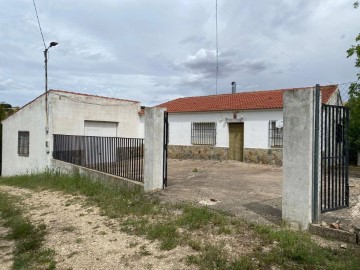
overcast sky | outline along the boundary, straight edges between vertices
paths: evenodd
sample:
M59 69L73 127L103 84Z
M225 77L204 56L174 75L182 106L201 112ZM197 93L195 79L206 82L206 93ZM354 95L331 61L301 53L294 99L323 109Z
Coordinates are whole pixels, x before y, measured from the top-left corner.
M216 45L215 0L53 0L36 0L40 20L46 43L57 41L59 45L50 49L49 70L49 89L57 89L136 100L141 101L143 105L155 105L178 97L216 94ZM346 50L355 43L354 39L360 31L360 11L352 8L353 0L218 0L218 22L219 72L218 93L231 93L231 82L236 80L238 91L287 88L354 81L356 72L354 65L355 59L346 59ZM22 106L44 92L44 47L39 30L32 0L0 0L0 100L16 106Z

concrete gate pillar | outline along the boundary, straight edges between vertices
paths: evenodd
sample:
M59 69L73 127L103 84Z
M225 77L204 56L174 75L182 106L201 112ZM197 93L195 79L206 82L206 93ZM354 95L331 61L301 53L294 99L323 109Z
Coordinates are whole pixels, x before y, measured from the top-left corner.
M317 203L319 207L319 188L314 191L313 183L315 172L319 167L315 168L314 164L315 154L314 156L315 146L315 110L319 107L319 114L321 110L321 95L320 95L318 107L316 107L315 87L311 89L290 90L284 92L283 99L284 134L283 135L283 186L282 197L282 218L293 227L304 230L308 229L309 225L313 220L313 197L317 195ZM321 148L319 147L320 137L318 137L318 142L317 165L319 165ZM319 174L321 170L318 170L318 178L320 182Z
M151 108L145 108L145 124L144 157L144 191L151 191L163 188L163 166L164 162L163 158L164 140L164 116L165 108L160 108L155 107Z

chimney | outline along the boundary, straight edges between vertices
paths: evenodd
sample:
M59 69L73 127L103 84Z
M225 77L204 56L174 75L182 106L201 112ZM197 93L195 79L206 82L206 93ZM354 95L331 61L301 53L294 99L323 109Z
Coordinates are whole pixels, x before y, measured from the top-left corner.
M235 94L236 92L236 83L234 80L231 84L232 88L232 94Z

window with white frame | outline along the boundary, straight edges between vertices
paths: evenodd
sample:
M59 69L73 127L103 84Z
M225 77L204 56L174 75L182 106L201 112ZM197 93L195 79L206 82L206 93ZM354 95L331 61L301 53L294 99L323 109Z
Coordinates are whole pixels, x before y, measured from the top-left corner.
M269 121L269 144L271 148L282 148L283 146L283 121L281 120L277 120L279 121Z
M216 123L214 122L195 122L191 124L191 143L195 145L216 145Z
M18 155L21 156L29 156L29 132L27 131L18 131Z

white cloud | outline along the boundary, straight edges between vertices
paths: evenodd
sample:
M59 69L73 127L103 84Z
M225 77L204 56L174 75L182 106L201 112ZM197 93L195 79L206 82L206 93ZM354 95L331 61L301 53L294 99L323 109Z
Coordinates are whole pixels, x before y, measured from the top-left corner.
M60 0L54 1L36 0L46 42L58 41L60 45L50 50L49 71L49 87L98 94L102 93L124 98L139 100L148 105L162 102L172 98L190 95L215 94L216 57L215 28L215 5L210 5L208 0L188 1L134 0L76 1ZM218 93L229 92L231 81L237 81L239 90L266 89L307 86L319 83L352 81L355 77L354 61L346 59L346 49L352 45L358 32L359 11L352 8L352 3L344 0L335 1L319 0L279 0L239 1L219 1L218 17L219 41L219 68ZM43 92L44 78L43 46L31 0L4 1L0 10L0 63L0 100L16 105L23 105Z

